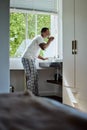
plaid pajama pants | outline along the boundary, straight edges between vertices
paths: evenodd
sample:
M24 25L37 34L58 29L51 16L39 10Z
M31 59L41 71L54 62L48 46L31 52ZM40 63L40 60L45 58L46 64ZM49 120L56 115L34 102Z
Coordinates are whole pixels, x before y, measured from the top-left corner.
M26 77L26 81L27 89L31 90L34 95L38 95L38 75L35 64L35 59L32 59L22 58L22 62L25 72Z

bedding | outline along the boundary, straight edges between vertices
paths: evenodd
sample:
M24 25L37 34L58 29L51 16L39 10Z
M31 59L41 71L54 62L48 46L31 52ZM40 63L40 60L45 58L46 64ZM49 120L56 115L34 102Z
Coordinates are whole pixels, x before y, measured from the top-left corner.
M35 96L29 91L25 91L27 92L16 93L4 94L0 94L0 130L86 130L87 128L87 114L80 111L71 107L69 107L51 99L40 97Z

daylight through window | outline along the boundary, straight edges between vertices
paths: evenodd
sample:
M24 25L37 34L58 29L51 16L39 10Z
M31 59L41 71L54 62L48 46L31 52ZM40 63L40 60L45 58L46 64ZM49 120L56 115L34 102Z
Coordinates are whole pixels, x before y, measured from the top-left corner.
M40 31L42 27L48 27L50 29L51 33L51 35L55 37L55 39L51 45L47 48L48 49L44 51L40 51L40 55L42 55L48 57L57 57L58 55L58 43L59 45L58 40L58 16L55 14L48 14L34 13L36 12L31 13L15 12L11 12L10 15L10 57L21 57L21 55L22 55L24 51L28 44L29 45L31 42L32 38L41 33L40 32Z

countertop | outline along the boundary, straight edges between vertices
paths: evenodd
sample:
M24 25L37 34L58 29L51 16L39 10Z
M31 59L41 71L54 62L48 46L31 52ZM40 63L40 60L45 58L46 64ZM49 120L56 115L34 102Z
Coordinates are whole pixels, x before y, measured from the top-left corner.
M46 67L58 67L56 66L60 64L58 63L62 63L62 59L58 59L54 60L47 60L45 61L41 60L37 60L36 63L36 68L38 69L42 69ZM24 70L21 60L21 58L10 58L9 63L9 69L12 70Z

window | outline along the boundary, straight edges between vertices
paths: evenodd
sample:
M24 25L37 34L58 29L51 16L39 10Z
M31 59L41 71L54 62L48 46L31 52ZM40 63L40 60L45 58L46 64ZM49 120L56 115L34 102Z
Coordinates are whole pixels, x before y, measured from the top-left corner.
M20 11L18 12L19 11L14 12L14 11L10 13L10 57L21 57L22 54L25 49L30 42L31 42L32 38L41 33L40 32L40 31L42 27L48 27L50 29L51 33L55 38L55 39L52 44L48 47L46 51L42 51L41 49L40 55L44 55L46 57L57 57L58 55L58 16L54 14L49 14L45 13L45 14L33 12L31 13L25 13L24 11L24 13Z
M10 57L14 57L17 50L21 43L25 38L25 32L26 28L25 25L26 27L25 20L25 14L21 13L10 13Z

